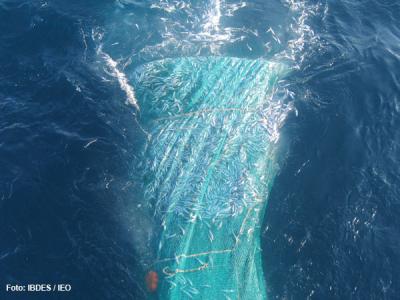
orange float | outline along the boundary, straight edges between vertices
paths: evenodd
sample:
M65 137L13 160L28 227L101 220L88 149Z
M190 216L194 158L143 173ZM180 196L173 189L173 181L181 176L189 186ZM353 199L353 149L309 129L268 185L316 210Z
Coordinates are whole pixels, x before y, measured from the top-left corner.
M145 279L148 291L153 293L154 292L157 290L159 279L158 274L154 271L149 271L146 276Z

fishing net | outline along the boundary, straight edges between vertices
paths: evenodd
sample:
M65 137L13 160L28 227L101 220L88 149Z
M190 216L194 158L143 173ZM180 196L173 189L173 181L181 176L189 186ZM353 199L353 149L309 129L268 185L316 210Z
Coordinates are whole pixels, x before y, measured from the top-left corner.
M159 235L157 252L151 269L158 273L160 278L157 293L158 299L266 299L266 290L262 267L260 243L260 228L270 189L277 170L274 153L277 126L282 118L281 108L273 99L277 82L285 72L284 65L264 60L207 57L170 59L148 63L137 69L133 80L141 111L140 124L149 136L141 158L143 165L143 199L153 213Z

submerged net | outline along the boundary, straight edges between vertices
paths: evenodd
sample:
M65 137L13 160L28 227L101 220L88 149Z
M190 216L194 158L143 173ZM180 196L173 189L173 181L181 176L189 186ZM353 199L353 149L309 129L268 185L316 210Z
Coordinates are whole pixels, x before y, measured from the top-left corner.
M158 249L151 269L157 272L160 278L157 294L160 299L267 299L261 259L260 238L260 228L270 189L277 170L274 154L274 141L277 125L282 115L272 100L276 83L286 71L283 65L263 60L251 60L235 58L215 58L191 58L169 59L153 62L140 67L135 73L134 84L141 111L141 124L150 136L143 152L144 200L151 209L158 224L159 238Z

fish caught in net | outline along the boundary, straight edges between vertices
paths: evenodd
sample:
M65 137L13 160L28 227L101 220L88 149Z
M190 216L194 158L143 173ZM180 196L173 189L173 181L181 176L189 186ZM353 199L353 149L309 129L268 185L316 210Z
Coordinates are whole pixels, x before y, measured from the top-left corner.
M260 243L260 229L270 189L277 171L275 156L275 131L282 114L274 105L273 99L277 83L286 73L285 65L261 59L256 60L222 57L169 59L148 63L138 68L132 77L140 109L140 124L149 136L142 152L143 200L152 212L158 234L157 249L151 269L158 274L157 281L158 287L156 292L159 299L266 299L266 285L262 267Z

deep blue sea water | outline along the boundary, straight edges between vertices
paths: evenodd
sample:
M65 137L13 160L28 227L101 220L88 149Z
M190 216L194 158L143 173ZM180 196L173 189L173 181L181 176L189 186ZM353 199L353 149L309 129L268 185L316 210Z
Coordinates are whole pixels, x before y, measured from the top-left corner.
M141 185L132 163L137 160L139 148L145 139L132 95L131 75L137 66L159 59L189 56L226 56L274 59L286 64L290 69L278 92L286 118L277 127L280 171L273 188L263 226L262 242L264 270L270 299L400 299L400 161L400 20L400 2L384 0L343 1L271 0L240 1L228 0L193 1L181 0L137 1L133 0L39 1L0 0L0 299L145 299L149 297L144 280L147 269L143 262L146 240L153 234L138 210L137 192ZM72 285L71 293L10 293L5 291L6 283L68 283Z

